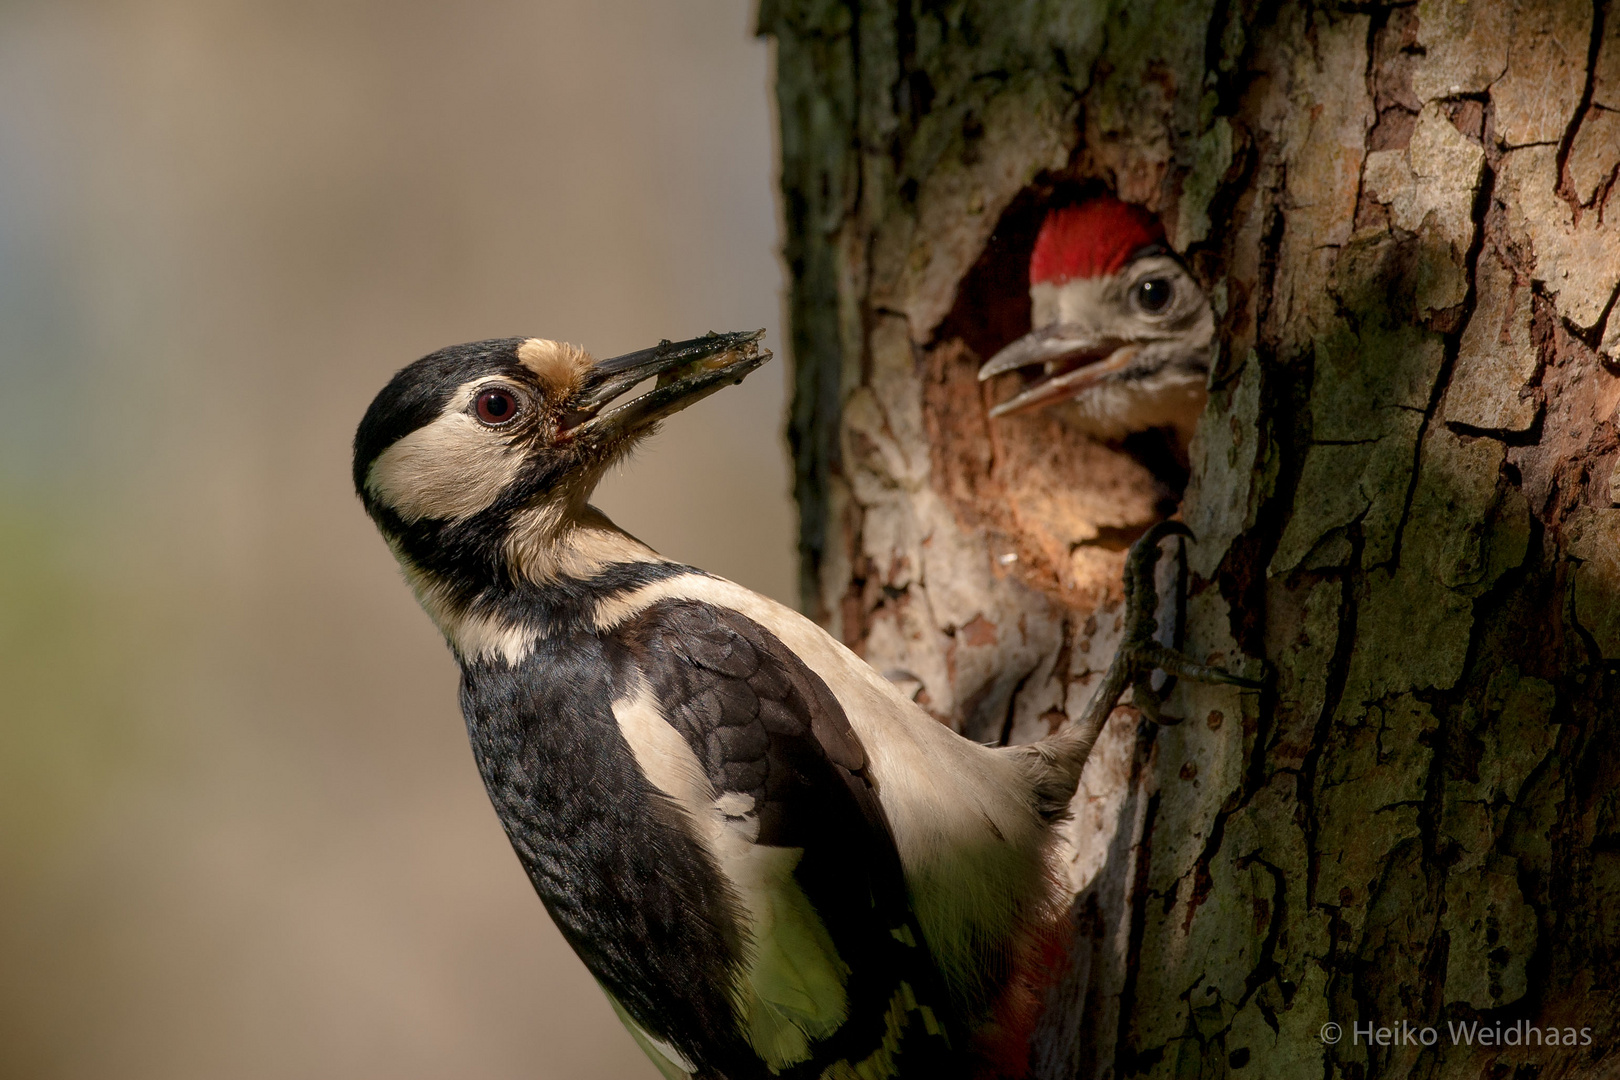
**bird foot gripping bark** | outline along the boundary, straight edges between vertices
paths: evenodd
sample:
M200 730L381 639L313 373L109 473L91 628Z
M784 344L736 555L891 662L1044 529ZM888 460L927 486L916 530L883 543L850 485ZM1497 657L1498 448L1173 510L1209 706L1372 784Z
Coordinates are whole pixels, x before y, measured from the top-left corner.
M1124 582L1126 605L1123 637L1108 670L1080 716L1047 738L1015 749L1035 764L1034 788L1040 813L1050 818L1065 815L1086 762L1100 732L1127 689L1133 691L1132 703L1152 722L1163 725L1179 724L1182 720L1163 716L1159 707L1176 677L1255 690L1263 689L1263 682L1192 660L1177 649L1157 639L1159 594L1154 575L1162 553L1160 543L1172 536L1192 538L1191 530L1179 521L1163 521L1154 526L1133 545L1127 557ZM1155 671L1168 676L1158 688L1152 684ZM1165 637L1174 644L1178 635L1169 632Z
M1160 705L1174 678L1186 678L1199 682L1232 685L1254 690L1262 689L1264 682L1238 675L1221 668L1197 662L1155 638L1160 598L1154 574L1162 554L1161 542L1173 536L1195 539L1190 529L1180 521L1168 520L1155 525L1134 543L1127 556L1124 581L1126 607L1123 638L1104 678L1074 726L1083 731L1099 731L1128 687L1132 692L1132 702L1150 721L1167 726L1182 720L1161 715ZM1152 672L1161 671L1170 677L1158 688L1153 687Z

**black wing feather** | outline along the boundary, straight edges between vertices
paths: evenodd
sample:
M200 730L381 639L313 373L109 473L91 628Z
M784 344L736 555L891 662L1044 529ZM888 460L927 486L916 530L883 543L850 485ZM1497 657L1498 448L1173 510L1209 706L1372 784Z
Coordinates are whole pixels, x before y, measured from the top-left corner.
M768 630L737 612L692 600L666 600L651 606L616 630L655 698L701 762L715 791L752 795L759 820L758 844L804 849L794 875L851 970L848 986L850 1020L817 1050L812 1061L782 1075L816 1075L839 1058L860 1062L883 1042L889 1008L903 981L944 1026L952 1023L940 982L911 913L899 859L879 796L866 770L866 755L835 696L821 679ZM906 1028L897 1061L905 1061L899 1076L951 1076L953 1067L944 1055L948 1039L929 1035L920 1019Z
M852 1063L887 1054L894 1078L962 1076L962 1039L910 908L897 852L860 743L828 686L768 630L738 613L689 599L657 602L608 632L553 632L516 668L494 660L464 664L462 700L476 759L498 814L539 896L586 966L640 1026L685 1053L703 1080L812 1080L841 1059ZM759 820L758 843L804 850L793 872L850 971L846 988L849 1020L812 1048L812 1059L770 1075L737 1025L728 989L735 984L746 921L721 871L673 806L642 774L613 714L613 703L643 684L698 759L715 791L751 794Z

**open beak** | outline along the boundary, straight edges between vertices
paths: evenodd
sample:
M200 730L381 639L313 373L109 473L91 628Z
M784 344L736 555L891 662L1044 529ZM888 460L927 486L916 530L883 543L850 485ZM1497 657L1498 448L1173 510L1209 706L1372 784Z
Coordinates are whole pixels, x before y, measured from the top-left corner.
M1116 337L1100 335L1075 325L1057 324L1033 331L1005 347L982 366L978 374L979 381L986 381L998 375L1036 365L1044 367L1045 376L1009 400L999 403L989 411L992 418L1025 411L1076 397L1126 368L1141 347Z
M635 433L741 379L771 359L773 354L758 347L765 330L714 334L679 342L662 342L658 346L600 361L587 374L582 387L571 404L572 412L566 430L569 435L601 438ZM614 402L649 377L658 379L654 389L615 406Z

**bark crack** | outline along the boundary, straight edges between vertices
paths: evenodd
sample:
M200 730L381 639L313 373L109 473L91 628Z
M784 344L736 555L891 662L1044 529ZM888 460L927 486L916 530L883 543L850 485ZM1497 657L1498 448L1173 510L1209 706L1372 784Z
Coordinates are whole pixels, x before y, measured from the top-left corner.
M1556 194L1571 207L1574 225L1578 226L1586 209L1582 205L1569 168L1569 160L1576 137L1592 108L1599 57L1604 38L1607 5L1604 0L1592 0L1592 15L1584 79L1580 98L1567 123L1563 134L1555 144L1558 148L1555 160L1558 179Z
M1399 566L1404 538L1420 476L1422 457L1430 428L1451 381L1451 376L1460 351L1462 332L1478 305L1477 266L1487 236L1487 223L1495 188L1495 170L1488 151L1481 167L1479 183L1471 209L1472 236L1464 260L1464 272L1467 285L1460 318L1455 329L1443 335L1444 345L1443 359L1430 390L1414 445L1408 487L1403 499L1401 513L1395 529L1389 566ZM1488 103L1485 110L1485 131L1490 132L1492 125L1492 108Z

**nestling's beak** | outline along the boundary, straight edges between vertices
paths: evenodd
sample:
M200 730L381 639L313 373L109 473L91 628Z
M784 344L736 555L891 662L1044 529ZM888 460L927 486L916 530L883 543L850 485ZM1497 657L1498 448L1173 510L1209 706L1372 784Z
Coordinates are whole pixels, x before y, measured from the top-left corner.
M572 437L591 437L601 439L638 432L732 383L740 383L744 377L773 357L757 345L766 331L762 330L709 335L680 342L662 342L658 346L600 361L591 368L570 405L572 411L563 432ZM613 408L611 404L641 382L656 376L656 388Z
M1140 346L1112 335L1100 335L1083 327L1067 324L1056 324L1033 331L1006 346L981 367L978 377L981 382L1008 372L1039 364L1044 366L1047 376L1007 401L999 403L990 410L990 416L998 417L1024 411L1075 397L1126 368L1139 351Z

